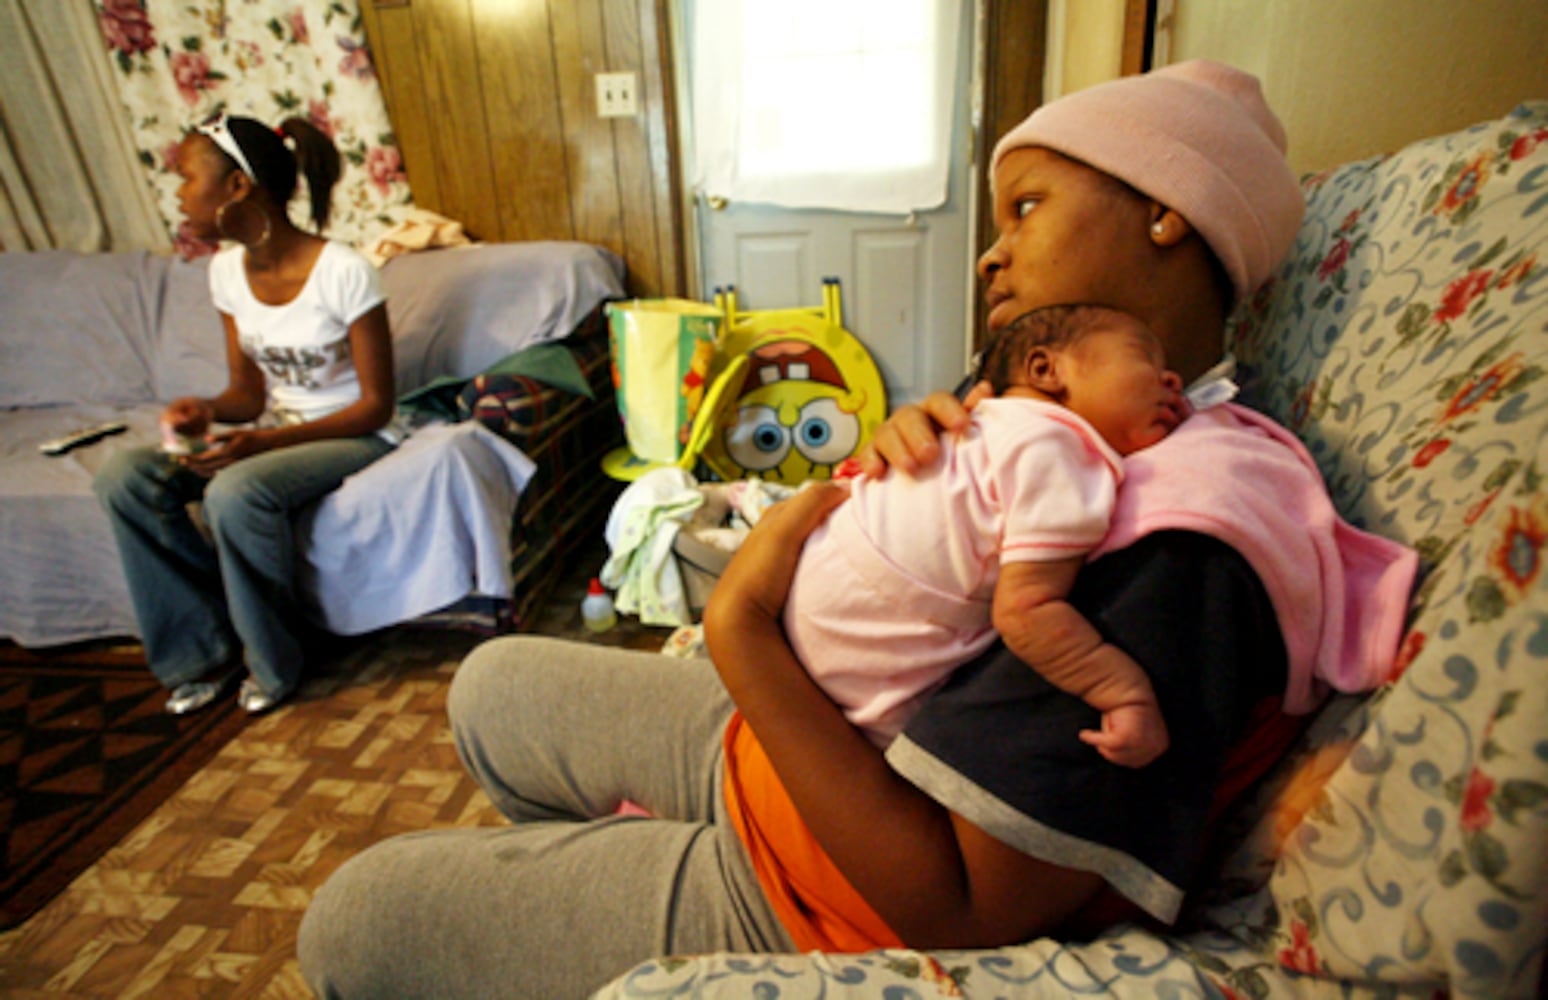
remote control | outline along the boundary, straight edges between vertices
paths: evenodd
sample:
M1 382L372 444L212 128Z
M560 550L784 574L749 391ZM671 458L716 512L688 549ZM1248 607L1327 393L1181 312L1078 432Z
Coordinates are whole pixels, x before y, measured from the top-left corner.
M43 442L39 446L39 451L46 455L57 456L77 447L91 443L105 437L125 431L128 426L122 422L108 422L86 427L58 438Z

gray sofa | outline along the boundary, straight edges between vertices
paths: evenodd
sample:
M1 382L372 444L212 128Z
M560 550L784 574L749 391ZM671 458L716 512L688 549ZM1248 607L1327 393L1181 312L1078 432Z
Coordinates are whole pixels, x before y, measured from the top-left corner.
M1310 208L1294 250L1274 281L1232 321L1234 351L1255 376L1246 400L1295 430L1317 459L1340 510L1356 523L1419 548L1424 570L1392 680L1367 698L1339 697L1319 712L1302 746L1238 812L1230 849L1169 931L1122 925L1089 942L1042 940L994 950L785 956L718 955L665 958L643 964L600 991L599 997L793 998L886 997L1544 997L1543 962L1548 940L1548 491L1548 162L1548 102L1524 106L1498 120L1305 179Z
M444 377L451 381L445 420L415 433L395 452L353 478L303 518L300 575L319 624L338 633L356 633L482 601L479 622L511 626L514 608L529 608L557 569L562 527L572 541L599 531L606 503L576 503L574 497L611 495L596 461L619 441L600 305L623 294L623 265L609 250L580 243L516 243L433 250L393 258L383 267L400 393ZM86 255L62 252L0 253L0 636L31 647L138 634L114 542L91 488L92 476L114 450L157 441L157 417L167 401L182 395L213 395L225 385L224 334L207 288L207 264L142 253ZM83 426L111 420L126 422L128 431L56 457L40 455L37 444ZM557 341L569 349L560 361L515 369L537 373L485 379L458 398L459 382ZM434 533L434 553L412 552L415 531ZM574 524L554 515L560 489L569 495ZM539 427L510 416L525 411L544 415Z

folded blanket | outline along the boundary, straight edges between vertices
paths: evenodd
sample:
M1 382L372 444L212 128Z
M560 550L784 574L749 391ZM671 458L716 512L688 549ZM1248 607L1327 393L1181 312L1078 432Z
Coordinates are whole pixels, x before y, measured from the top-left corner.
M393 452L345 480L340 487L302 515L297 537L303 539L298 566L299 583L319 610L322 624L339 635L360 634L436 611L474 594L506 599L512 595L509 528L519 498L536 465L516 447L477 423L435 424L418 430ZM392 503L380 503L381 496L392 496Z
M414 208L405 218L362 249L362 253L379 268L393 257L415 251L444 247L470 245L473 241L466 236L461 223L421 208Z

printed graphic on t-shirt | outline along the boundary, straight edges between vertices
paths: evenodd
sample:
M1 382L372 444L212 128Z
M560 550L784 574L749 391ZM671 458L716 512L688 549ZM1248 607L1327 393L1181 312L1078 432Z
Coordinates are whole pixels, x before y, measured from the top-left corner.
M347 339L341 339L327 345L296 348L276 346L265 347L250 353L272 383L308 389L318 389L331 385L352 369L349 343Z

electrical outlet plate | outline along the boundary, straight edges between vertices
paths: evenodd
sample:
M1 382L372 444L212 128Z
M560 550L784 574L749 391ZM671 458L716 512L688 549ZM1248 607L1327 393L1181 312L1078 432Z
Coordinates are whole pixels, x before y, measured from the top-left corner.
M598 113L599 117L632 117L638 112L637 94L637 76L634 72L597 73L595 77Z

